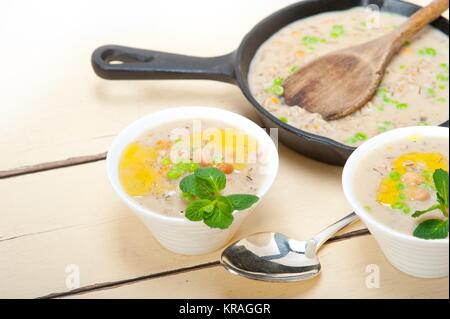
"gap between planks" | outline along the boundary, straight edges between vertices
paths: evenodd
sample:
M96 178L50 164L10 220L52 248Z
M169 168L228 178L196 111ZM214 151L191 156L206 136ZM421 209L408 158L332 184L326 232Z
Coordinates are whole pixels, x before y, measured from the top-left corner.
M131 278L110 282L99 283L81 287L70 291L53 293L43 296L35 298L38 299L45 299L60 298L89 293L95 291L106 290L116 288L121 286L133 284L139 282L165 277L172 276L184 273L220 266L222 262L218 261L215 261L177 269ZM369 235L371 235L367 228L354 231L336 236L328 240L325 245L349 239Z
M0 179L4 179L9 178L41 172L57 169L92 163L106 159L107 151L99 154L82 156L74 157L62 160L55 161L42 163L34 165L26 166L13 169L0 171Z

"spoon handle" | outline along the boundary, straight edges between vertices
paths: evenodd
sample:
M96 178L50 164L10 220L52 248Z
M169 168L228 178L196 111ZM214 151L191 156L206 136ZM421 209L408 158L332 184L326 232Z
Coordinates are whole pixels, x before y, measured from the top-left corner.
M311 239L315 242L314 243L317 251L325 242L342 229L359 219L357 215L353 212L330 226L323 230Z
M394 48L399 49L403 46L406 41L410 40L413 36L427 25L438 18L444 12L449 8L449 0L435 0L427 6L421 9L411 16L409 20L401 26L395 34Z

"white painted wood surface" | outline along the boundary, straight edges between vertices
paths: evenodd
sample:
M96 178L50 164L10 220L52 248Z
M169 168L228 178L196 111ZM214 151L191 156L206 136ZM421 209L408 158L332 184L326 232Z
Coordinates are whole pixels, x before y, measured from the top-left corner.
M0 60L3 64L0 79L0 171L69 157L101 153L106 150L113 137L125 126L142 115L171 106L186 105L205 105L232 110L258 121L257 115L236 87L227 84L201 81L108 82L95 77L90 65L90 53L99 45L113 43L201 56L219 55L234 50L247 31L264 16L294 1L282 0L218 1L194 0L143 1L129 0L124 8L123 2L89 1L63 2L54 0L28 1L0 0ZM85 297L162 297L288 297L307 298L340 296L345 297L448 297L448 280L419 280L399 273L387 263L371 237L357 237L334 243L324 248L321 254L325 272L316 280L301 284L273 286L232 277L218 267L178 273L167 276L165 272L217 261L220 252L198 257L178 256L162 249L129 210L116 198L106 180L104 162L100 162L0 180L0 297L36 297L72 290L66 285L68 265L79 266L81 287L151 275L156 278L81 295ZM280 173L273 188L236 237L257 231L275 230L304 239L349 212L350 208L346 202L340 187L341 169L309 160L281 146L280 151L281 162ZM365 285L365 267L374 263L381 267L382 283L381 289L368 289ZM364 228L360 223L346 231Z

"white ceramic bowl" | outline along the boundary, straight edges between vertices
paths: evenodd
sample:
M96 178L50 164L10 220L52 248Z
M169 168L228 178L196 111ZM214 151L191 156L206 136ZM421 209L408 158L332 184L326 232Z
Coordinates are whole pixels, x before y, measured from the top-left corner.
M364 160L367 154L375 149L391 143L392 141L416 135L423 137L421 138L434 137L449 138L449 129L441 127L408 127L390 131L379 135L362 144L349 158L344 168L343 177L343 186L345 195L353 208L368 228L378 243L381 249L387 258L395 267L404 272L413 276L424 278L436 278L448 276L449 272L449 238L440 240L424 240L394 230L376 220L363 208L363 204L356 198L354 192L355 172L361 160Z
M124 203L142 220L162 246L174 252L187 255L195 255L208 253L217 250L226 244L233 236L245 219L261 200L250 209L234 213L235 218L231 228L224 230L212 229L201 222L192 222L182 217L169 216L161 214L156 211L152 211L140 205L131 197L124 192L119 180L119 163L122 153L126 146L145 132L155 127L175 121L189 119L207 119L216 120L247 132L257 140L267 158L267 163L265 167L265 180L256 195L262 199L271 186L277 174L279 161L276 146L270 137L262 128L243 116L224 110L206 107L177 107L150 114L134 122L120 133L111 145L107 158L107 173L110 181L115 191Z

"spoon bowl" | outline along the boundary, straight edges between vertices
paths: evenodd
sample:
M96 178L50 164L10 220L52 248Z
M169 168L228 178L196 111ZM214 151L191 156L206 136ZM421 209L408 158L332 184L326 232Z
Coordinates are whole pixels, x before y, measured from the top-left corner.
M358 219L356 213L352 213L330 226L309 240L303 241L292 239L282 234L274 232L266 232L253 234L232 244L223 251L221 258L221 262L225 269L234 274L242 276L250 279L273 282L292 282L301 281L313 278L319 274L322 268L316 253L324 243L332 236L345 227Z
M321 266L316 254L316 250L314 241L299 241L291 239L284 235L279 233L268 232L255 234L236 242L225 250L222 255L222 263L225 268L232 273L252 279L276 282L283 282L307 280L314 277L319 274L321 270Z

